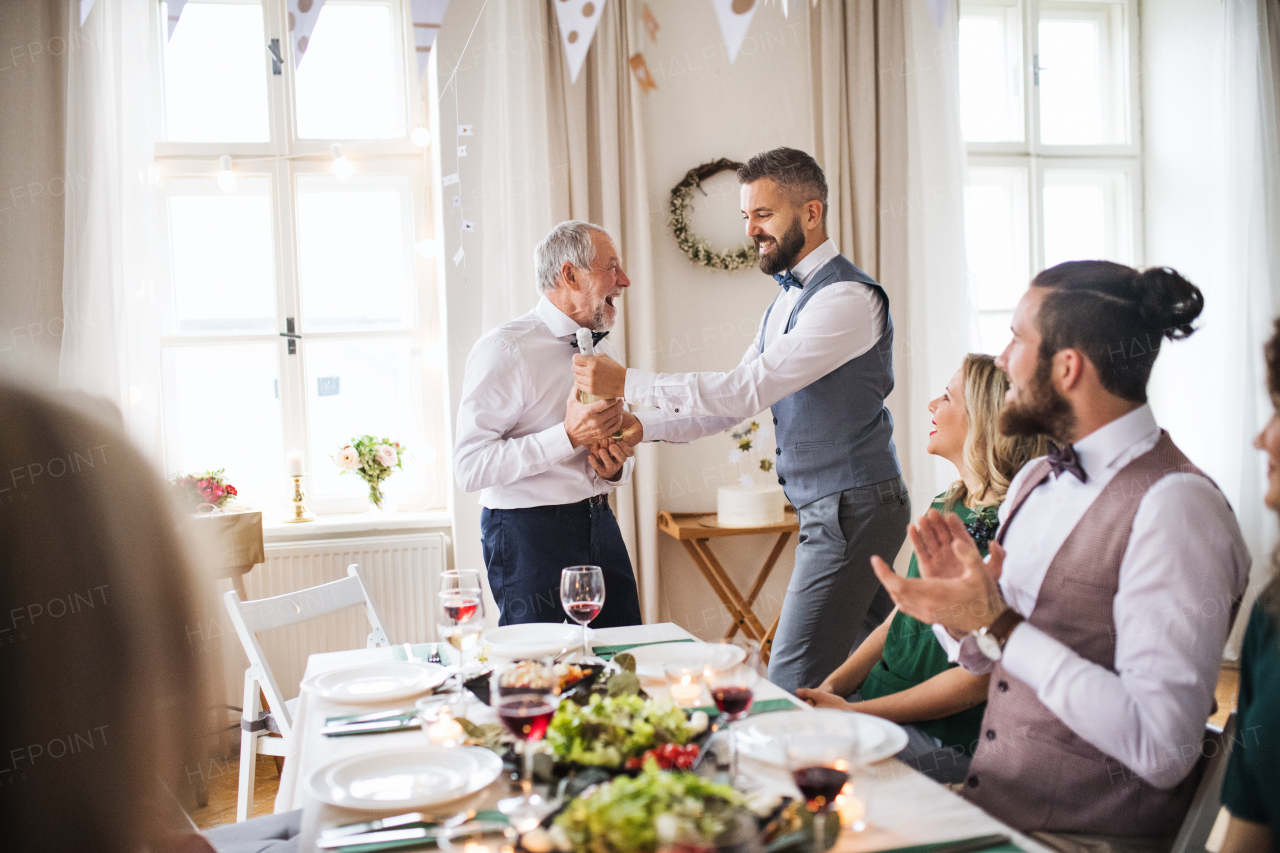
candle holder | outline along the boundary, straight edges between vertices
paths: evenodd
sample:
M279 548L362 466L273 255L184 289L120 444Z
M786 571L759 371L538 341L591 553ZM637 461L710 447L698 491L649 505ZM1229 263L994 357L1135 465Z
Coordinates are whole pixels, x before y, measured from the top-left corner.
M701 704L703 693L703 666L701 662L683 662L665 666L664 671L670 695L677 707L686 708L696 707Z
M311 522L315 520L315 515L307 510L305 503L305 493L302 486L302 480L305 474L297 474L290 477L293 482L293 494L291 500L294 515L284 519L284 523L298 523Z

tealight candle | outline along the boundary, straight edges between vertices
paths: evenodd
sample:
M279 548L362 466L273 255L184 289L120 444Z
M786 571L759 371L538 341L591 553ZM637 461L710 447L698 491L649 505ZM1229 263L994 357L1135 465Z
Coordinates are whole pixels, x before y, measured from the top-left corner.
M853 782L846 782L840 793L833 802L834 809L838 812L842 826L854 831L860 831L866 828L865 819L866 811L864 803L854 796Z
M671 698L678 706L687 707L697 706L702 696L702 669L701 665L674 664L664 668L666 678Z
M454 720L447 707L442 708L436 720L427 727L427 738L430 743L446 746L455 746L463 740L464 731L460 723Z
M446 853L514 853L517 836L516 831L510 827L492 823L478 822L464 825L444 833L437 839L440 849Z

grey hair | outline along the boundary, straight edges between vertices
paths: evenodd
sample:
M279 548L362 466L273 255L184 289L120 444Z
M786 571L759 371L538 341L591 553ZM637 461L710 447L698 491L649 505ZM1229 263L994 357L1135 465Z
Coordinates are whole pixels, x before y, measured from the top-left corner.
M579 220L567 220L556 225L536 247L534 255L536 282L540 293L546 293L555 289L564 263L569 263L578 269L590 270L595 260L596 251L592 236L593 231L608 234L601 226Z

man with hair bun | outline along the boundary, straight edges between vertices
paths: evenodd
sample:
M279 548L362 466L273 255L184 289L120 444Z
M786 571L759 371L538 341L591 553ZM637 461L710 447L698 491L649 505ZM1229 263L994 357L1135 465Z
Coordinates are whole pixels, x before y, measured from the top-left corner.
M1000 428L1006 435L1048 434L1056 443L1048 456L1029 462L1010 485L988 561L983 562L965 529L931 511L908 531L917 552L921 579L902 579L881 561L875 571L903 612L930 623L951 658L975 673L991 673L987 709L963 794L1000 819L1060 850L1168 850L1199 780L1206 720L1212 709L1224 643L1247 582L1250 559L1231 508L1214 483L1190 462L1155 421L1145 389L1162 341L1188 337L1204 305L1200 290L1170 268L1136 269L1103 261L1073 261L1037 274L1013 313L1011 342L997 362L1011 377Z
M769 666L769 680L789 691L817 687L892 610L892 602L868 566L872 555L894 560L904 540L911 507L893 441L893 421L883 402L894 386L892 358L893 325L884 288L840 253L826 232L828 187L822 170L811 156L793 148L778 148L758 154L738 170L746 232L758 250L760 271L772 276L781 289L763 317L756 336L737 368L725 373L658 374L626 369L609 358L574 358L579 389L652 407L667 421L657 425L641 414L642 427L628 432L626 441L679 441L723 430L723 418L735 423L771 407L777 443L777 479L797 511L800 529L795 566L783 603ZM690 425L684 437L673 435L674 422Z

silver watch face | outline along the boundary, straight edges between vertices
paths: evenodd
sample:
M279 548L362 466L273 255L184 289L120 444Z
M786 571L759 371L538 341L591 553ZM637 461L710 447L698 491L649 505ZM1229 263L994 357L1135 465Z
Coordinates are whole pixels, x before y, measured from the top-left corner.
M983 630L977 633L975 640L979 650L992 661L997 661L1001 660L1002 654L1002 649L1000 643L995 637Z

